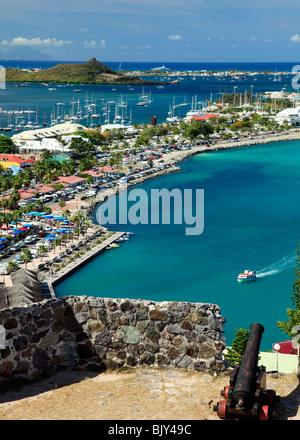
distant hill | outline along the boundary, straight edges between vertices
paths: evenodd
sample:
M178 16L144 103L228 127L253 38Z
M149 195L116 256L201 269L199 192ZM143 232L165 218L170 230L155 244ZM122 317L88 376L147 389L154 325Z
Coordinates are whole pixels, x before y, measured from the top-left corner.
M32 49L32 48L25 46L19 46L4 52L5 51L0 51L0 59L7 60L25 60L36 61L34 60L43 61L48 61L53 59L49 56L43 54L38 51Z
M98 61L94 58L91 58L87 63L78 63L70 64L66 63L60 64L50 68L41 70L37 72L29 72L14 68L6 68L6 81L11 82L63 83L86 84L132 84L136 85L157 84L157 82L144 80L137 77L130 77L121 73L117 72Z

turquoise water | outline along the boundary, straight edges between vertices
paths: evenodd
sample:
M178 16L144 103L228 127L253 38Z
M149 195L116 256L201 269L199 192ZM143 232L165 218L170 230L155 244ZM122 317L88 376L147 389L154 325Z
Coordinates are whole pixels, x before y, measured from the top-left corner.
M151 188L205 189L204 232L198 236L189 236L184 233L185 225L162 225L110 226L114 230L130 230L135 234L129 242L122 243L119 248L100 255L67 279L56 286L55 291L58 297L73 294L93 296L142 298L158 301L168 300L217 303L220 307L222 315L226 318L225 337L229 345L237 328L248 328L252 322L259 322L265 326L261 349L272 349L272 342L288 339L277 329L276 321L286 319L286 308L291 306L292 287L296 254L300 236L299 231L300 208L299 204L300 182L300 142L294 141L201 154L181 162L181 171L138 185L150 194ZM239 284L236 280L237 275L245 269L257 269L259 278L254 282Z

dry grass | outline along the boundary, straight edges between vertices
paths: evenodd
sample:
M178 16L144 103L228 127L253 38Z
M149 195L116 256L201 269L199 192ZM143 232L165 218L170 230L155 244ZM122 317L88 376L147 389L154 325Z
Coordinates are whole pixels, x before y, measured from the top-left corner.
M136 371L124 373L108 372L100 374L93 374L71 371L59 373L50 378L25 386L21 389L0 394L0 420L220 420L212 407L221 399L220 392L229 382L228 376L213 376L209 374L185 371L141 369ZM267 384L267 389L275 389L276 393L281 396L281 402L277 405L275 419L300 419L300 412L298 408L300 401L300 394L296 375L268 375Z

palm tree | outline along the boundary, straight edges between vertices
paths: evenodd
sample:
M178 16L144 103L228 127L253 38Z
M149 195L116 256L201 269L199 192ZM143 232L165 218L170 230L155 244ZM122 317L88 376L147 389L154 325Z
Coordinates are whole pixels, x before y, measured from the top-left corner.
M12 214L12 218L16 225L16 227L18 223L22 216L22 213L18 210L14 210Z
M30 261L32 259L32 255L29 249L24 248L24 249L21 250L21 252L20 256L21 260L25 262L25 269L27 269L27 265L28 261Z
M3 213L1 211L0 214L0 232L1 230L0 234L2 237L2 227L4 223Z
M11 272L17 269L18 269L18 267L17 263L13 262L14 261L10 261L9 260L8 265L7 267L9 272Z
M44 149L41 150L41 152L40 156L41 160L43 160L52 159L52 155L50 151L44 148Z
M5 210L9 207L10 203L10 200L7 198L3 198L1 201L1 206L3 209L5 214Z
M40 256L42 262L42 259L43 255L47 252L47 248L43 245L39 245L37 249L37 256Z
M56 246L60 245L61 241L59 238L55 238L52 242L52 246L54 250L54 255L55 253Z
M8 230L9 223L10 224L12 221L12 214L8 213L3 213L3 222L6 226Z

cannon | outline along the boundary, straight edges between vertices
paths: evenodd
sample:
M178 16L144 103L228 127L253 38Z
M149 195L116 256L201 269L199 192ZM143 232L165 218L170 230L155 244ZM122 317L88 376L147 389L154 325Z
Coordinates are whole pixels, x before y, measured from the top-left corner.
M226 400L220 400L213 408L221 419L247 419L270 420L272 417L272 407L280 400L275 391L266 389L266 368L263 366L257 367L261 339L264 328L261 324L253 323L250 327L250 332L246 348L241 363L235 367L230 376L230 384L221 391L221 396Z

